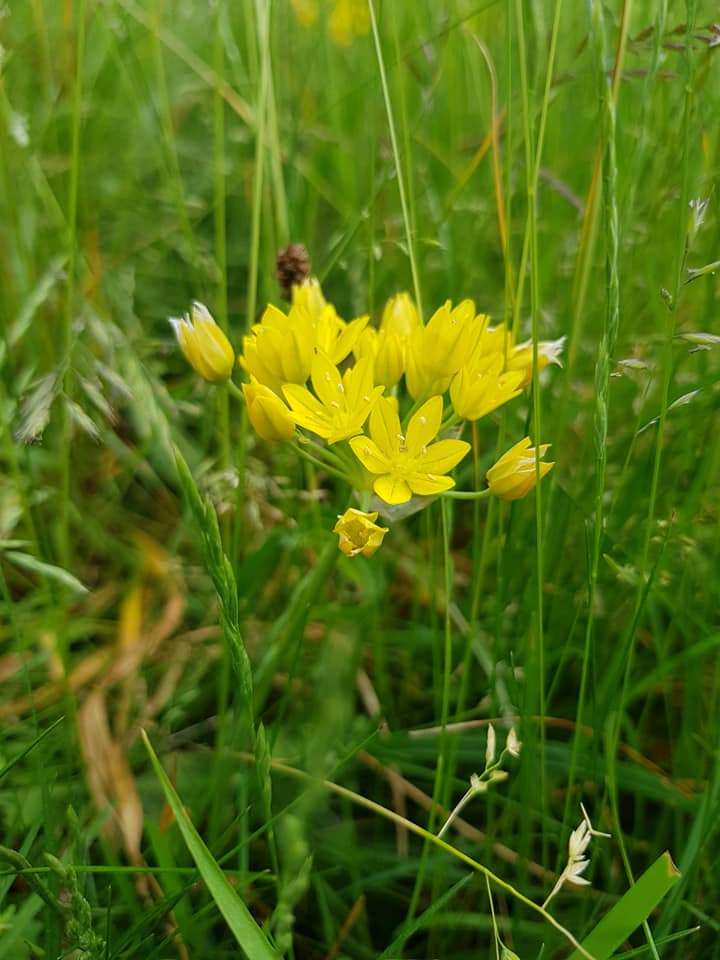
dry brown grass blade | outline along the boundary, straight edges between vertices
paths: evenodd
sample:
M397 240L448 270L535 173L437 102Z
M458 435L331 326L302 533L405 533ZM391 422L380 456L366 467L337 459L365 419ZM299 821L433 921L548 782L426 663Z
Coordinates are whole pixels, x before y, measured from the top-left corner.
M340 953L342 946L365 906L365 896L362 895L357 898L340 930L332 947L325 956L324 960L336 960Z
M79 740L86 767L88 785L96 807L100 811L111 809L113 814L106 824L106 834L111 841L117 843L119 837L129 862L135 865L141 864L141 840L143 828L143 810L133 775L126 757L124 745L114 739L110 728L105 689L99 688L92 692L79 709L77 719Z

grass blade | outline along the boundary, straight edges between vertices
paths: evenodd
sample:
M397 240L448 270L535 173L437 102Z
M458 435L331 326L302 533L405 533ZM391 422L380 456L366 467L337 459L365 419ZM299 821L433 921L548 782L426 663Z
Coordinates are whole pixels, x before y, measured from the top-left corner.
M187 815L178 796L160 763L144 730L142 736L152 764L177 822L185 842L212 897L245 955L252 960L280 960L280 955L271 945L243 902L229 882Z
M600 922L583 942L583 947L598 960L608 960L634 930L642 924L664 896L681 877L668 852L666 850L638 880ZM580 960L581 954L576 949L568 960Z

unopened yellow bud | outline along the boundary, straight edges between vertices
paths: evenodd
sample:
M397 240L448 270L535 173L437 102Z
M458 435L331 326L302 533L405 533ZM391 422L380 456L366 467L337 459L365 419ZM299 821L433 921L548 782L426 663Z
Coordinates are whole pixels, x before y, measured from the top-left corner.
M487 472L486 476L491 493L502 499L510 501L524 497L535 487L537 479L537 465L536 448L531 446L530 438L526 437L505 453ZM539 477L543 477L553 468L554 462L540 462L539 467ZM539 458L543 457L549 447L549 443L539 447Z
M413 331L422 325L416 306L408 293L403 292L394 296L388 300L383 311L380 329L395 334L402 340L407 340Z
M295 423L285 403L268 387L258 382L255 378L251 376L251 382L242 386L248 410L248 417L257 434L263 439L270 441L277 440L286 441L291 439L295 432Z
M170 318L170 322L173 327L183 354L194 370L208 382L219 383L229 379L235 362L235 353L226 335L216 323L206 307L198 302L193 302L190 317L186 314L181 318Z

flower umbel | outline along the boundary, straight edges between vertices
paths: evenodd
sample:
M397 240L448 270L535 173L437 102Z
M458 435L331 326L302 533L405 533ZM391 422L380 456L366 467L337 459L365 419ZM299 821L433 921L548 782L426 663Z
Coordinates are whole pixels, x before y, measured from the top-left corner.
M233 348L225 334L217 324L205 306L197 301L193 302L190 317L187 313L181 318L169 318L184 356L196 372L208 382L219 383L229 379L235 362L235 356Z
M510 501L524 497L535 487L537 478L536 463L536 448L531 446L530 438L526 437L511 448L488 470L486 476L491 493L502 499ZM539 477L543 478L552 468L555 462L540 462L539 467ZM546 444L539 447L539 458L543 457L550 445Z
M445 475L470 451L470 444L460 440L448 439L431 442L437 436L442 420L443 401L441 396L433 396L410 419L406 433L402 434L396 399L381 397L370 416L370 437L357 436L350 441L351 448L364 467L371 473L379 475L373 485L374 492L388 504L400 504L409 501L413 494L432 495L451 489L456 481Z
M360 554L366 557L371 557L381 545L384 537L389 530L376 524L378 512L366 513L350 507L338 520L333 530L339 537L339 548L346 557L353 557Z

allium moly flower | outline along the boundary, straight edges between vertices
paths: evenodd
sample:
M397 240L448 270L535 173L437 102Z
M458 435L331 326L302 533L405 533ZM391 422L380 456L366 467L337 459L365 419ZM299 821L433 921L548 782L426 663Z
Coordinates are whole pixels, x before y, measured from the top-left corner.
M375 382L389 388L398 383L404 373L410 335L422 326L417 309L408 293L400 293L388 300L385 306L379 328L366 327L362 332L354 349L356 356L371 356L373 360Z
M506 370L520 372L522 376L520 386L524 387L531 383L533 378L533 346L532 341L527 341L514 347L510 352L507 359ZM553 341L539 341L537 345L538 365L538 370L541 371L550 364L561 365L561 357L566 339L565 335Z
M285 441L290 440L295 432L295 422L286 404L268 387L258 382L252 375L250 384L243 384L242 388L248 408L248 417L256 433L263 439L270 441L276 440Z
M464 441L447 439L432 442L440 429L443 407L442 396L433 396L411 418L405 434L401 431L396 398L380 397L370 416L369 426L370 436L357 436L350 441L351 448L364 467L372 474L378 475L373 485L374 492L387 503L392 505L406 503L414 495L434 495L452 488L455 482L447 473L457 465L470 449L470 445Z
M520 371L504 372L504 357L500 352L485 354L476 350L470 360L460 369L451 382L450 391L451 402L456 413L460 418L475 421L488 414L520 394L523 375Z
M252 326L251 333L243 338L243 352L240 358L240 363L247 373L279 395L284 383L304 384L310 373L315 347L315 325L309 312L300 306L293 306L287 315L275 306L268 305L259 323Z
M296 423L325 439L331 444L360 434L367 418L383 391L383 386L372 387L372 361L368 358L361 359L341 376L337 368L324 353L318 351L312 365L311 380L316 396L304 387L293 384L285 384L283 391Z
M360 317L348 324L338 316L333 306L322 299L323 307L314 301L323 294L311 284L294 289L308 291L307 296L299 296L287 314L271 304L267 307L259 324L253 325L250 335L243 337L243 353L240 359L240 366L279 396L284 383L304 384L310 375L315 352L321 349L336 366L350 354L368 318Z
M184 356L196 372L208 382L219 383L229 379L235 362L234 351L226 335L216 323L206 307L198 302L193 302L190 317L187 313L181 318L170 318L169 321L173 328Z
M299 24L304 28L308 28L314 25L318 17L319 3L323 3L329 10L329 33L334 44L339 47L346 47L351 44L355 36L364 36L369 32L370 23L367 0L290 0Z
M464 300L455 309L449 300L434 313L427 325L417 328L410 337L406 365L406 382L409 394L416 400L430 394L441 394L448 388L451 379L460 369L474 350L487 320L486 316L476 316L474 304L469 300Z
M384 308L380 326L380 329L396 335L404 342L408 340L413 332L421 327L422 323L416 306L408 293L402 292L389 299Z
M339 537L339 548L346 557L353 557L360 554L366 557L371 557L381 545L384 537L389 530L376 524L378 512L366 513L350 507L338 520L333 530Z
M318 320L327 304L319 282L316 277L309 277L300 284L294 285L292 289L292 304L295 306L300 306L305 308L314 320Z
M366 356L372 359L375 382L389 388L398 383L404 372L405 347L399 336L382 328L378 330L367 326L362 332L357 342L354 352L358 358Z
M355 37L367 35L370 29L370 21L367 0L333 0L333 8L330 15L329 28L330 36L334 44L339 47L346 47L350 45Z
M491 493L500 498L509 501L522 498L535 487L537 478L536 467L536 448L531 446L530 438L526 437L511 448L488 470L486 476ZM540 462L539 467L540 479L554 467L554 462ZM543 457L550 445L546 444L539 447L539 458Z

